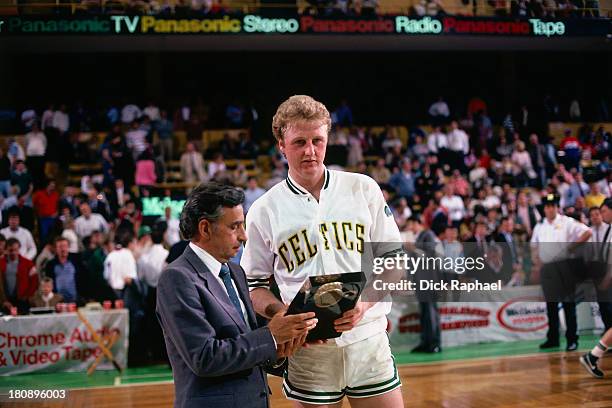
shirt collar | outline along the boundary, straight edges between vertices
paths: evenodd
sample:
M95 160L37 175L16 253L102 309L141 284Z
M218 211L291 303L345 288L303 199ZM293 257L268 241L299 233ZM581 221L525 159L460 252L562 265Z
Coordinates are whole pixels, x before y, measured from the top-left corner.
M303 187L298 183L288 174L288 176L286 179L286 183L289 189L296 195L305 196L309 195L307 189ZM327 189L329 185L330 181L331 175L330 171L324 166L324 183L322 189L323 190Z
M556 214L554 219L550 222L549 221L547 217L544 217L544 220L547 224L552 225L558 220L559 220L560 216L559 214Z
M217 277L219 276L222 264L218 261L210 254L206 251L200 247L191 242L190 241L189 246L196 254L209 270Z

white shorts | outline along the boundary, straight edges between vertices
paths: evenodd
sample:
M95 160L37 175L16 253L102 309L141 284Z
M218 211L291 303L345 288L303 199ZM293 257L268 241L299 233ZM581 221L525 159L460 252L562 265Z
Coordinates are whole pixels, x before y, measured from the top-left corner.
M283 386L283 392L286 398L312 404L330 404L340 402L345 395L350 398L364 398L383 394L398 388L401 384L390 348L389 341L386 333L382 332L366 339L343 347L337 346L335 342L331 341L326 344L302 348L293 356L289 360L289 365L284 377Z

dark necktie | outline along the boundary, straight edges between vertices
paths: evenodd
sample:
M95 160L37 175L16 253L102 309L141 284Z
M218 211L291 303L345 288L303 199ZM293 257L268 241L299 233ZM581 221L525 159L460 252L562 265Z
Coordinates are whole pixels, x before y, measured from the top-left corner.
M244 316L241 308L239 299L235 289L232 283L229 267L225 264L222 264L219 276L222 280L227 291L229 297L233 305L244 322Z

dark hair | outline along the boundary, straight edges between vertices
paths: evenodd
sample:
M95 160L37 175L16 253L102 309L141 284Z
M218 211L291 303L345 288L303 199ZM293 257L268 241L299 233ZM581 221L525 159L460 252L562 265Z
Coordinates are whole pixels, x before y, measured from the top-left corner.
M6 237L2 234L0 234L0 242L4 242L6 241Z
M134 233L132 229L130 228L120 228L116 231L114 240L115 244L120 245L124 248L127 248L129 244L133 241L134 237Z
M589 208L588 213L589 216L591 216L593 211L599 211L600 209L600 207L598 207L594 206L594 207ZM603 204L602 205L603 207Z
M151 238L154 244L160 244L163 242L164 238L164 231L160 228L155 226L152 230L151 234Z
M227 207L231 208L244 203L244 192L234 187L213 182L201 184L192 191L187 200L180 215L180 230L184 239L190 240L197 234L200 221L204 219L214 222L222 216L222 208Z
M608 208L612 209L612 198L606 198L600 207L606 206Z
M7 240L6 247L8 248L15 244L16 242L21 248L21 244L20 241L16 238L10 238Z

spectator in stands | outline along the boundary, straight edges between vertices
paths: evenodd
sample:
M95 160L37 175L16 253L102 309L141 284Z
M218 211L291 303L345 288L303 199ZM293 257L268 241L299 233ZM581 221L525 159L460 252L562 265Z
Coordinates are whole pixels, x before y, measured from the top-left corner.
M244 123L244 109L242 105L237 101L233 101L232 103L228 104L225 114L226 121L229 128L241 128Z
M428 110L428 113L431 119L433 124L439 124L443 123L448 119L450 115L450 111L448 105L444 100L444 99L441 95L437 101L431 104Z
M116 231L113 251L108 254L104 262L104 276L115 293L118 299L123 299L126 287L132 285L137 277L137 266L133 251L135 249L136 241L132 230L125 228L121 228Z
M4 256L6 252L6 238L0 232L0 258Z
M589 184L589 193L584 196L585 206L587 209L594 208L599 208L603 203L606 197L600 190L599 184L594 182Z
M47 106L47 109L43 112L40 123L41 123L41 128L44 132L45 131L49 128L53 127L53 119L54 115L55 107L53 103L52 103Z
M130 150L132 154L133 159L135 160L147 149L148 145L147 138L147 134L146 130L142 129L138 120L131 121L130 130L126 134L126 145Z
M525 148L525 143L519 139L515 144L515 149L511 156L511 159L514 166L514 175L516 178L515 186L520 187L525 187L534 184L534 180L538 177L533 168L531 157Z
M429 152L429 146L425 141L424 136L420 135L415 135L415 141L413 145L410 149L410 153L411 157L417 160L422 164L426 161L426 158Z
M412 164L409 159L404 159L401 163L401 170L397 173L392 176L389 181L389 185L394 188L398 195L407 199L410 199L415 192L415 181L416 177L412 170Z
M447 135L448 147L449 163L453 169L458 169L463 172L465 171L464 157L468 154L470 149L469 142L469 138L467 134L464 130L460 129L457 121L453 120L451 123L451 129Z
M133 234L137 234L142 224L143 219L142 212L138 208L135 201L131 199L126 202L125 208L120 209L118 216L119 224L118 229L129 229L133 231Z
M82 258L85 262L86 269L88 272L87 280L90 292L89 294L92 299L101 302L105 300L114 300L116 297L115 293L104 276L104 261L107 255L104 248L106 239L102 233L98 231L94 231L92 235L83 239L84 251L82 254Z
M226 157L231 158L238 158L238 142L232 133L225 132L221 141L219 145L220 152Z
M0 147L0 195L6 198L10 195L11 177L11 161L5 153L4 149Z
M6 313L10 312L10 307L17 307L20 314L25 313L29 305L28 299L33 296L38 288L38 274L34 264L31 260L19 254L21 245L18 239L10 237L7 241L7 252L5 256L0 259L0 303Z
M20 212L18 208L14 207L9 209L8 220L8 227L2 229L0 232L5 238L9 239L14 238L18 240L20 244L20 252L22 256L30 260L34 260L37 252L36 245L30 231L20 226Z
M224 156L220 153L216 153L213 157L212 161L208 163L208 175L211 179L215 177L215 175L219 172L225 172L226 170L226 165L224 160Z
M187 141L192 143L196 146L196 150L203 151L202 140L203 142L203 133L204 129L203 125L200 120L200 118L192 114L185 128Z
M55 284L54 288L57 293L61 294L66 302L74 302L81 305L89 298L87 284L88 272L82 262L80 255L69 252L69 240L63 237L57 237L54 242L55 248L55 258L51 260L46 264L45 271L45 275L54 280Z
M31 108L27 108L29 109L24 110L21 115L21 121L24 128L26 132L29 132L33 125L37 120L37 115L35 110Z
M469 182L463 177L461 173L458 169L454 169L452 175L452 176L448 182L453 188L454 194L455 194L463 198L470 196L471 188Z
M453 226L447 226L444 232L444 239L442 240L443 254L444 257L453 259L462 258L464 257L464 252L462 243L458 241L458 228ZM458 273L454 270L448 270L445 272L454 273Z
M254 176L249 176L246 189L244 190L245 198L243 205L244 214L247 214L250 207L253 203L265 193L265 190L258 185L257 178Z
M237 148L238 153L237 157L243 159L256 159L258 154L259 148L257 144L252 139L251 132L241 132L238 137L239 138Z
M448 147L448 140L446 134L442 132L442 128L439 126L434 126L433 131L427 138L427 142L429 153L438 155L439 158L442 162L446 160L447 154L446 154Z
M412 212L405 197L400 197L397 201L395 206L393 206L392 211L395 221L401 232L405 229L408 221L412 215Z
M147 292L145 311L145 331L147 334L147 347L152 355L158 358L162 357L163 353L163 337L158 325L155 312L156 299L157 299L156 291L158 282L162 271L166 265L165 261L169 253L162 244L163 241L164 231L158 228L154 228L151 232L152 245L144 252L139 257L137 263L137 269L139 280L147 286Z
M92 211L93 212L99 214L104 217L105 220L109 221L111 220L110 213L110 206L107 199L101 190L99 184L93 184L87 192L87 196L83 198L83 201L87 201Z
M150 100L147 105L143 110L144 115L146 115L153 123L154 124L161 119L160 110L158 106L153 102L155 101Z
M352 111L346 99L342 99L339 106L331 115L332 119L332 125L335 124L339 126L349 127L353 125L353 116ZM362 16L363 14L363 7L365 7L365 3L363 3L362 10ZM373 1L374 7L376 7L375 1Z
M60 198L59 208L68 208L70 216L75 219L79 215L78 208L79 201L76 197L78 191L76 186L70 184L66 184L64 188L63 192Z
M164 211L164 216L162 216L156 221L156 225L161 225L155 228L165 231L164 238L166 244L169 247L180 241L179 224L179 220L173 217L172 212L172 207L166 207Z
M385 159L379 157L376 161L376 165L370 169L369 174L378 184L387 184L391 177L391 173L389 169L385 165Z
M66 135L70 128L70 119L67 111L67 107L65 104L61 104L59 109L54 112L53 121L52 120L53 127L59 132L60 140L67 141Z
M14 166L18 160L25 160L25 152L23 148L19 142L13 138L9 138L8 143L8 148L7 155L12 165Z
M142 116L142 112L138 106L134 104L130 104L128 103L122 108L121 113L121 122L124 124L133 124L133 122L137 120Z
M37 271L44 271L46 266L47 262L55 257L55 250L54 241L56 237L54 235L53 240L47 239L43 247L37 256L35 260L35 264ZM60 222L62 221L57 221Z
M169 161L174 159L174 151L173 147L174 139L174 125L172 121L168 118L166 109L160 112L160 120L154 125L157 131L159 143L164 160Z
M136 163L136 171L135 178L136 184L139 188L142 196L144 189L150 190L155 185L157 178L155 171L155 163L153 160L151 149L149 148L143 152L139 157Z
M11 174L11 184L16 185L19 189L18 198L28 205L32 206L31 205L31 195L33 191L33 184L31 175L28 170L24 161L22 160L17 160L14 165L14 169Z
M446 185L444 190L445 194L440 201L440 205L448 210L450 219L453 225L458 227L461 223L466 214L465 206L463 200L458 195L454 194L454 190L452 185Z
M100 231L106 234L109 230L108 223L102 215L93 212L88 202L82 202L79 207L81 215L75 219L75 231L81 240L86 237L91 235L95 231Z
M521 261L519 255L517 243L513 235L514 229L514 220L509 217L502 217L500 224L494 239L502 249L502 264L500 272L497 276L505 284L509 282L515 270L519 270Z
M526 192L522 191L517 194L517 222L515 228L527 234L527 236L531 236L531 233L536 224L541 220L541 215L529 201L529 198Z
M43 182L45 175L45 155L47 147L47 139L44 133L39 128L38 124L34 122L30 131L25 135L26 153L26 161L36 187L39 187Z
M38 218L38 223L40 242L45 242L49 232L58 216L59 193L56 190L56 184L54 179L47 179L45 188L35 192L32 199L34 209Z
M567 169L579 169L582 147L580 143L576 137L572 135L572 131L568 128L564 133L565 135L561 142L560 147L564 154L562 161Z
M39 290L29 299L29 303L31 307L37 307L54 308L56 304L65 301L62 295L58 293L53 292L54 283L52 278L47 277L43 277L40 281Z
M506 131L504 128L500 128L498 138L495 144L495 159L501 161L505 158L509 158L512 154L513 150L513 145L508 140L506 135Z
M186 151L181 155L180 162L181 173L183 180L188 183L203 182L208 179L204 166L204 160L201 153L197 151L194 143L188 142L186 147Z

